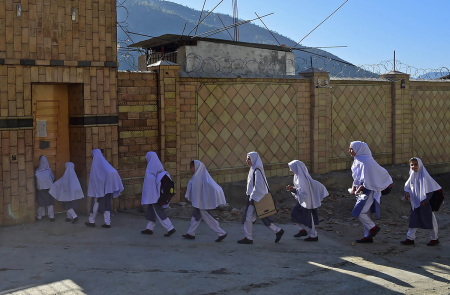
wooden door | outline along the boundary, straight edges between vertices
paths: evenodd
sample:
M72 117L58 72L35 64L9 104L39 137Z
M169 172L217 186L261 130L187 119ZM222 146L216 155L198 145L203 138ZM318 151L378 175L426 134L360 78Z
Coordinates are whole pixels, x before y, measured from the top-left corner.
M45 155L49 162L50 167L55 176L55 180L59 179L64 174L65 168L65 163L70 161L69 140L68 115L68 86L63 84L34 84L32 87L32 92L34 127L34 167L37 167L40 155ZM62 211L60 205L56 203L55 212Z

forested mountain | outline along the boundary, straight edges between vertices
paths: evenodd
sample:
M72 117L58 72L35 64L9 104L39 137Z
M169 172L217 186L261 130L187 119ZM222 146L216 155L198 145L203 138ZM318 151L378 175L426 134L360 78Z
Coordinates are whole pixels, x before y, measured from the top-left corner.
M196 26L201 12L169 1L157 0L124 0L117 4L118 31L118 40L119 46L118 57L121 70L136 70L138 53L127 46L140 41L166 34L182 34L186 35ZM313 55L313 66L330 72L334 76L362 76L366 77L374 75L356 68L333 60L344 61L338 57L321 49L305 49L319 55ZM272 35L263 27L256 25L259 21L256 21L239 26L239 41L257 43L277 45L278 44ZM225 25L231 25L233 21L231 15L217 14L213 12L198 26L197 35L214 29L221 28ZM295 50L297 72L310 67L311 59L311 54L303 51ZM278 33L272 32L279 42L288 46L294 46L297 41L292 40ZM234 30L229 28L229 33L226 31L210 36L212 38L232 40ZM204 11L202 18L209 12ZM195 35L195 30L190 35Z

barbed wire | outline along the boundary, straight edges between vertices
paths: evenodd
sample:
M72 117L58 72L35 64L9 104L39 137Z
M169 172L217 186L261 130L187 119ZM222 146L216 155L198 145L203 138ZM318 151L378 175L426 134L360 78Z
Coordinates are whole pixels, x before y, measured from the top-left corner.
M385 74L394 70L400 72L410 75L410 80L438 80L436 79L449 80L450 78L450 69L444 66L439 68L419 68L405 64L398 60L386 60L377 64L357 65L361 70L379 75Z

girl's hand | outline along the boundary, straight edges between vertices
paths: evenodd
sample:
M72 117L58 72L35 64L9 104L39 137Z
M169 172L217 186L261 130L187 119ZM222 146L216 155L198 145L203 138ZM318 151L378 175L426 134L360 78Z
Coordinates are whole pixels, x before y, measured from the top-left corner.
M355 194L357 194L363 190L364 188L364 186L363 185L359 186L360 187L356 190Z
M287 185L286 188L287 191L291 192L295 192L295 187L291 185Z
M421 201L420 205L423 206L425 205L425 201Z
M405 194L405 198L406 200L410 200L410 195L407 191Z

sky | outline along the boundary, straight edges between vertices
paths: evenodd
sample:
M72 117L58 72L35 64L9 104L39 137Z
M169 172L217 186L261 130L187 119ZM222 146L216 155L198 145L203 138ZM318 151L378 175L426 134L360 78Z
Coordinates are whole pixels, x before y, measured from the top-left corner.
M311 47L332 46L348 46L344 48L324 49L356 65L372 65L393 59L395 50L396 60L406 65L420 69L439 69L443 67L450 68L450 35L448 24L450 17L450 0L348 0L343 6L313 32L302 41L302 45ZM259 16L273 12L274 14L262 19L268 28L294 40L299 41L343 4L346 0L238 0L239 18L246 20L255 18L255 11ZM194 9L201 10L205 0L168 0ZM232 15L232 0L225 0L213 11ZM205 10L212 10L221 0L206 0ZM254 21L253 24L263 26L260 21ZM294 44L285 44L289 46Z

